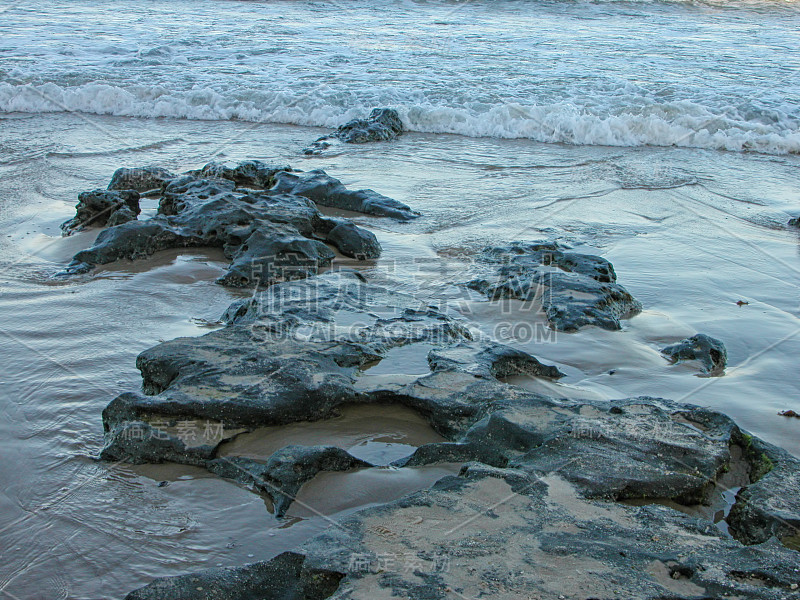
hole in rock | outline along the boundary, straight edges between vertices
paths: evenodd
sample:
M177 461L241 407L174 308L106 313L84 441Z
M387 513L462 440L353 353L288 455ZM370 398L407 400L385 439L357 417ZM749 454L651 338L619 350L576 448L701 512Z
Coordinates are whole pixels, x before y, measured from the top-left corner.
M685 505L668 498L650 499L627 499L620 502L632 506L643 506L653 504L657 504L669 507L694 517L713 522L726 536L730 536L729 528L726 520L736 500L737 493L744 487L750 484L749 473L749 465L743 457L742 449L736 445L731 445L730 450L731 457L727 471L719 476L713 488L710 492L707 504Z
M429 443L449 441L434 431L424 418L411 409L397 405L351 405L342 408L339 416L321 421L295 423L282 426L263 427L249 433L244 433L219 447L218 456L242 456L257 460L266 461L274 452L288 445L333 445L344 449L357 458L379 465L385 465L412 454L418 446Z

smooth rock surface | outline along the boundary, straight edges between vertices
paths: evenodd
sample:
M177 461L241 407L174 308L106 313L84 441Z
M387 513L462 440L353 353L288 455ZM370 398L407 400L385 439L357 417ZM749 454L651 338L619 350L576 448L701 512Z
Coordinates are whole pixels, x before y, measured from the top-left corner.
M272 189L276 192L294 194L306 197L319 205L378 216L389 217L401 220L409 220L421 216L418 212L412 210L406 205L371 190L348 190L339 180L329 176L323 170L313 170L308 172L298 173L280 172L275 175L275 184Z

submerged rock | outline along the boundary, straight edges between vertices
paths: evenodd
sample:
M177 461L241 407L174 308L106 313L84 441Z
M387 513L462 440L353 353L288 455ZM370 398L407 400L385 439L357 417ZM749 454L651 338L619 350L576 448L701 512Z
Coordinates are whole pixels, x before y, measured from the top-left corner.
M110 227L100 233L92 247L77 253L62 275L85 273L97 266L122 259L135 260L145 258L160 250L172 248L219 247L231 262L228 272L217 282L234 287L255 287L309 276L330 265L335 255L326 243L333 246L346 256L363 261L380 257L381 247L375 235L345 219L325 217L317 208L316 204L405 220L419 215L407 206L370 190L352 191L322 171L299 174L290 172L290 167L267 164L259 161L246 161L234 167L212 162L199 170L163 180L158 213L154 218L138 221L139 193L133 190L99 190L80 194L76 217L63 225L66 235L89 225ZM145 189L167 172L146 168L118 170L112 185L136 184Z
M309 155L319 154L329 147L336 141L357 144L379 141L386 141L394 139L403 133L404 127L397 111L387 108L377 108L372 110L367 119L354 119L339 127L334 133L320 138L303 150L304 154Z
M490 276L467 282L469 287L487 295L490 299L513 298L540 305L551 327L561 331L575 331L584 326L592 325L611 330L621 329L620 320L638 314L642 308L641 303L616 282L616 276L612 264L601 257L565 251L556 243L524 243L516 242L508 246L487 248L478 256L479 263L493 270Z
M727 363L727 352L723 343L719 340L705 334L697 334L676 344L662 348L661 353L674 362L685 360L698 360L703 366L704 373L711 375L722 375Z
M99 189L80 193L78 197L79 201L76 207L76 216L61 225L63 235L68 236L75 232L91 227L115 226L132 220L136 220L141 211L139 204L140 196L138 192L128 189L119 191Z

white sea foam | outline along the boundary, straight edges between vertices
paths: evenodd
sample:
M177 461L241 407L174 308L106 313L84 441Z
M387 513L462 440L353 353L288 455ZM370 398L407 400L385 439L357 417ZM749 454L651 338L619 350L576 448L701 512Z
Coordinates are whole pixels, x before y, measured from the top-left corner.
M331 128L380 106L397 107L408 129L421 132L527 139L556 143L627 146L659 145L784 154L800 152L800 6L790 3L762 5L761 0L710 0L721 5L698 10L694 0L674 2L623 2L538 0L449 3L384 0L351 0L345 7L316 2L276 3L222 3L211 0L173 0L164 3L121 0L110 5L70 0L31 0L5 12L0 23L0 111L41 112L74 111L86 114L283 123Z
M777 154L800 153L800 132L792 116L771 110L768 119L760 113L742 115L729 108L715 111L691 102L623 106L624 99L615 105L581 108L572 103L532 106L505 104L469 108L437 105L422 98L420 103L410 105L396 104L409 131L445 133L476 137L522 138L545 142L584 145L637 146L645 145L694 147L734 151L745 150ZM52 83L39 85L14 85L0 82L0 111L35 113L70 111L91 114L159 118L180 118L200 120L237 120L325 127L334 127L349 119L366 113L373 106L368 103L331 103L335 98L321 98L312 94L297 96L289 93L239 92L232 98L205 87L177 93L158 86L115 86L98 82L65 88Z

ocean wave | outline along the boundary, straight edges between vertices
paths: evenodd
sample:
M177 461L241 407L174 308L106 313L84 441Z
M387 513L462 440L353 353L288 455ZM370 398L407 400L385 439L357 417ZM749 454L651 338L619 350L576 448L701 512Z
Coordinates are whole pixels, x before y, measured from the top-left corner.
M774 108L768 110L742 109L729 106L711 107L688 101L666 103L631 101L624 96L610 96L587 107L570 102L528 106L518 103L447 106L416 97L413 104L403 105L399 98L381 98L377 95L357 100L351 95L323 94L313 91L302 93L245 90L225 95L207 87L178 92L158 86L116 86L100 82L64 88L54 83L17 85L0 82L0 112L13 113L78 112L88 114L156 118L177 118L199 120L236 120L333 128L352 118L363 115L378 104L390 104L398 109L406 127L411 131L469 136L535 140L539 142L581 145L630 146L680 146L732 151L750 151L772 154L800 154L800 133L797 117Z

